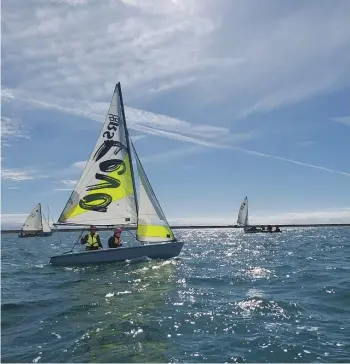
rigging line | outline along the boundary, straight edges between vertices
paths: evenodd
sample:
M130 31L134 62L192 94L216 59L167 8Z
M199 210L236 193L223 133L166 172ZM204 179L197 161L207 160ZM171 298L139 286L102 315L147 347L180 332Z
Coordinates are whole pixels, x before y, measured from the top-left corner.
M55 230L57 233L60 244L62 244L61 238L59 234L59 229L55 228Z
M72 252L75 246L80 239L85 230L85 228L84 228L76 241L70 251L68 251L61 254L66 254Z

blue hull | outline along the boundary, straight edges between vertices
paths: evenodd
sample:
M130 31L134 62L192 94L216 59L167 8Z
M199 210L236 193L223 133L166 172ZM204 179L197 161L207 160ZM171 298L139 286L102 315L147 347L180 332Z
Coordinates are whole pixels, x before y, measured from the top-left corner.
M148 257L154 259L168 259L179 255L184 244L183 242L169 242L165 243L147 244L134 247L123 247L112 249L104 249L93 251L89 251L57 255L50 258L50 263L54 266L65 266L89 264L96 264L114 262L144 257Z

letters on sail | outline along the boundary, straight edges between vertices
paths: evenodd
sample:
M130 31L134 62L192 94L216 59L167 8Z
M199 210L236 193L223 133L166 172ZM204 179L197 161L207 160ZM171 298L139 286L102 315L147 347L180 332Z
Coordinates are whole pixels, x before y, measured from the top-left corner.
M121 95L117 84L114 91L111 103L100 135L93 151L75 188L66 205L58 221L60 223L104 225L135 224L137 220L135 197L132 179L130 150L128 148L125 119L123 118Z
M237 224L240 225L248 225L248 198L246 197L242 202L240 207L237 220Z
M41 205L39 202L34 208L29 215L23 225L22 230L25 231L30 232L41 231L43 227L42 224Z

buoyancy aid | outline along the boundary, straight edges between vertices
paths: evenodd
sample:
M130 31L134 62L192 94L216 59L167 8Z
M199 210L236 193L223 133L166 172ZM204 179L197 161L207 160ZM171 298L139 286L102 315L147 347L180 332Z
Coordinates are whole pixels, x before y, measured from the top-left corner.
M88 247L97 248L99 247L98 240L97 241L98 234L96 233L93 235L90 234L92 233L88 233L88 236L86 246Z

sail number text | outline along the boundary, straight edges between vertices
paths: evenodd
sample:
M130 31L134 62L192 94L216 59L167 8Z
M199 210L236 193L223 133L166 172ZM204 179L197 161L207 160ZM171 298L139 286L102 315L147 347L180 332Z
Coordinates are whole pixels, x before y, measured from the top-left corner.
M99 164L99 170L101 173L97 172L94 177L101 182L97 184L89 185L86 188L86 192L109 188L118 188L121 184L119 179L109 176L109 173L117 171L117 175L123 175L126 171L126 166L123 160L113 158L102 161ZM128 149L119 141L112 139L118 130L119 125L121 121L118 115L109 114L109 122L105 130L102 135L104 139L102 143L97 150L93 157L93 161L96 163L108 153L113 148L115 148L114 155L116 155L123 149L128 155ZM95 192L97 193L88 194L81 198L79 202L79 205L82 209L101 212L106 212L108 207L112 201L112 197L106 192Z

